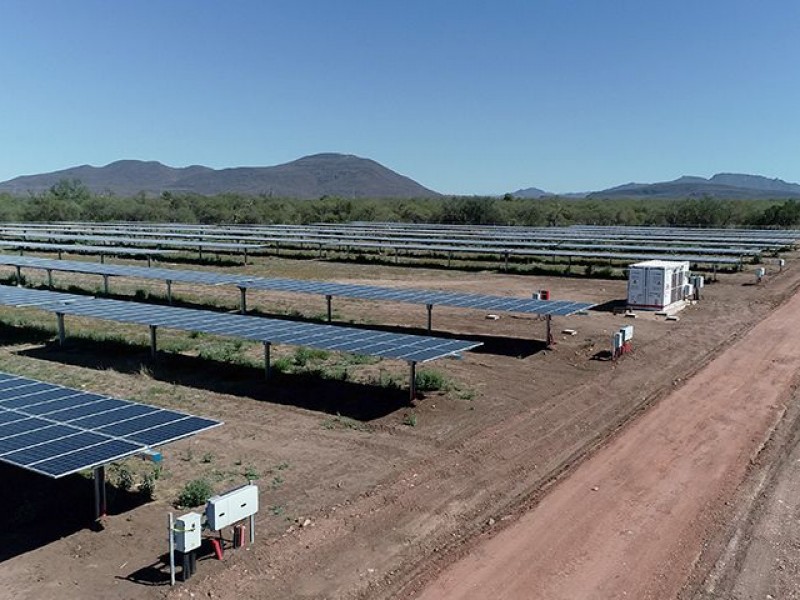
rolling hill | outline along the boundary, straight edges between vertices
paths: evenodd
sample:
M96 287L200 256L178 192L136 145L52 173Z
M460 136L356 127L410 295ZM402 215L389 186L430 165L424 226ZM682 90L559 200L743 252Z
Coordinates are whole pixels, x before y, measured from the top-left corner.
M43 174L22 176L0 183L0 191L14 194L41 193L62 179L78 179L95 193L109 192L121 196L131 196L141 192L154 196L163 192L191 192L203 195L213 195L223 193L258 194L307 199L331 196L350 198L391 198L436 197L438 193L371 160L351 155L324 153L304 157L291 162L275 166L216 169L200 166L173 168L154 161L121 160L102 167L85 165Z

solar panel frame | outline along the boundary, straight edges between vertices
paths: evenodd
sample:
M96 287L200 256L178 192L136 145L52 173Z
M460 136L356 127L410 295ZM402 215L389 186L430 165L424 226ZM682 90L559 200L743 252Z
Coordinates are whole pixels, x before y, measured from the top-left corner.
M62 477L124 458L221 425L220 421L87 392L0 372L0 454L0 461L55 478ZM73 407L66 406L68 400L73 400ZM86 411L93 407L96 412Z

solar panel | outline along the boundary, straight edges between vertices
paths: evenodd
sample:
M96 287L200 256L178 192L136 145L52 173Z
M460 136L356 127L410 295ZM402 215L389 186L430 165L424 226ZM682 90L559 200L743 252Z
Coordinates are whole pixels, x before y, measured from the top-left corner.
M251 289L328 295L358 299L452 306L456 307L544 315L558 315L563 316L591 308L594 304L566 301L543 301L491 295L466 294L415 289L401 289L320 281L274 278L268 279L248 276L228 275L198 271L96 264L79 261L61 261L28 257L0 256L0 264L15 266L76 272L218 285L229 284ZM567 306L571 307L569 312L564 312Z
M513 312L542 315L566 315L591 308L595 304L579 302L535 300L500 296L444 292L416 289L397 289L374 286L285 279L254 279L241 286L251 289L306 293L313 293L358 299L378 300L418 304L443 305L464 308Z
M109 463L218 426L221 422L174 411L108 397L0 372L0 461L56 478Z
M169 250L127 248L111 246L98 246L71 244L60 244L41 242L9 241L0 241L0 247L15 249L26 249L33 250L54 251L70 253L139 256L151 256L168 254L175 251Z
M35 232L25 232L21 234L26 238L59 241L75 241L98 242L105 244L118 244L143 247L152 246L164 246L176 248L185 248L211 250L257 250L264 246L253 244L178 240L165 237L158 239L149 239L145 240L131 237L109 236L65 233ZM118 246L97 246L97 248L112 248L116 250Z
M25 267L45 270L148 279L153 279L166 281L215 285L235 284L248 281L253 277L192 270L182 270L153 267L143 267L127 265L119 265L81 261L60 260L8 255L0 255L0 265Z
M337 350L416 362L423 362L447 356L452 356L481 345L475 342L407 334L391 333L329 325L288 321L167 306L161 306L106 299L79 297L80 301L61 302L59 293L4 286L0 286L0 304L13 306L28 305L50 312L126 323L164 327L189 331L236 337L267 343L307 346L327 350Z

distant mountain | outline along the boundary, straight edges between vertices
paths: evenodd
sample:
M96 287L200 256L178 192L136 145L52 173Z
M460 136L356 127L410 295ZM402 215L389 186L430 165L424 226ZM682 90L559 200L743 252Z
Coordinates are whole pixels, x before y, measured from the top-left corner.
M536 199L546 197L554 195L553 194L540 189L535 187L528 187L530 188L521 189L511 193L516 198L532 198Z
M793 197L800 197L800 184L788 183L779 179L770 179L759 175L731 174L721 173L713 176L709 179L693 176L684 176L672 181L649 184L631 183L588 194L589 198L615 198L622 197L639 198L643 197L656 198L676 198L709 196L730 199L786 198Z
M109 192L121 196L131 196L140 192L155 195L165 192L192 192L204 195L213 195L223 193L259 194L306 199L333 196L349 198L393 198L434 197L440 194L371 160L351 155L325 153L305 157L278 166L217 169L201 166L174 168L153 161L121 160L99 168L86 165L49 173L19 177L0 183L0 192L9 192L14 194L41 193L62 179L78 179L92 191L98 193Z

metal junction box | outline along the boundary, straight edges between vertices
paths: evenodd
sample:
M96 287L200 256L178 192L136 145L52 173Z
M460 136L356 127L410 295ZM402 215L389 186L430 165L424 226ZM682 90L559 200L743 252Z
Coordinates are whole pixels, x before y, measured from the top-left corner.
M253 484L249 484L209 499L206 508L206 517L211 530L216 531L249 517L258 512L258 487Z
M201 522L201 513L190 512L177 518L175 524L174 538L175 540L175 548L180 552L185 553L196 549L201 546L201 533L202 529Z

